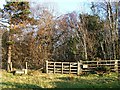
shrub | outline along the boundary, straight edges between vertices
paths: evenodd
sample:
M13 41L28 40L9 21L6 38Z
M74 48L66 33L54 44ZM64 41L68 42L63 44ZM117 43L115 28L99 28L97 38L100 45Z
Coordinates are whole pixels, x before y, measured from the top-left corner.
M109 73L110 71L110 67L104 66L100 66L95 69L96 73L100 75L101 76L103 76L104 73Z

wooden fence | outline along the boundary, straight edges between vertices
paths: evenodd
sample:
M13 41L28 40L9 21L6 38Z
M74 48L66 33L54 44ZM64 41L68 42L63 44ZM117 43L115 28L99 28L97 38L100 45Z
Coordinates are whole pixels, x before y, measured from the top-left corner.
M78 74L78 75L82 72L90 71L95 69L96 67L101 66L106 66L110 67L111 71L115 71L118 72L120 67L120 62L119 64L120 60L107 60L93 61L82 61L82 60L79 62L58 62L46 61L46 73L56 73L67 74L65 73L70 74Z
M83 61L81 62L83 66L82 71L90 71L95 69L96 67L101 66L106 66L110 68L112 72L113 71L116 71L117 72L119 67L118 62L119 61L120 61L120 60L101 60L99 61Z

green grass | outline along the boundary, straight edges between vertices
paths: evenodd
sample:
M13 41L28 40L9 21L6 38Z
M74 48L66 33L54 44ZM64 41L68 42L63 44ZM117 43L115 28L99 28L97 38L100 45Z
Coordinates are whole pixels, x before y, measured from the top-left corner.
M37 71L33 71L35 72L28 74L30 75L21 75L23 76L17 75L13 75L12 73L8 73L4 70L0 70L0 71L2 74L2 78L0 78L0 87L3 88L120 88L120 84L118 80L118 76L117 73L113 73L107 74L102 77L101 77L96 74L92 74L85 76L81 76L65 74L61 75L63 74L49 74L41 73Z

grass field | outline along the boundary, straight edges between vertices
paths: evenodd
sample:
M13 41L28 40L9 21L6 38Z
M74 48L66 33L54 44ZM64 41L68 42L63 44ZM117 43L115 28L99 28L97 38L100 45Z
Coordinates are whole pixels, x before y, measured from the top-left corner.
M0 70L0 72L2 76L0 76L0 87L3 88L120 88L120 84L118 80L118 77L116 73L113 73L107 74L102 77L101 77L96 74L91 74L83 76L79 76L70 74L71 75L67 74L49 74L41 73L37 71L30 71L32 72L28 74L30 75L21 75L23 76L17 75L13 75L12 73L8 73L4 70Z

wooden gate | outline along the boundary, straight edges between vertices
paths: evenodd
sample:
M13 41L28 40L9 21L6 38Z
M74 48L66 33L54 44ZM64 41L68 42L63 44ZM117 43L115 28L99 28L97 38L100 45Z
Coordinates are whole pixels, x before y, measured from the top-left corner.
M81 67L81 63L79 62L50 62L46 61L46 73L55 73L68 74L78 74L79 75L82 71Z

